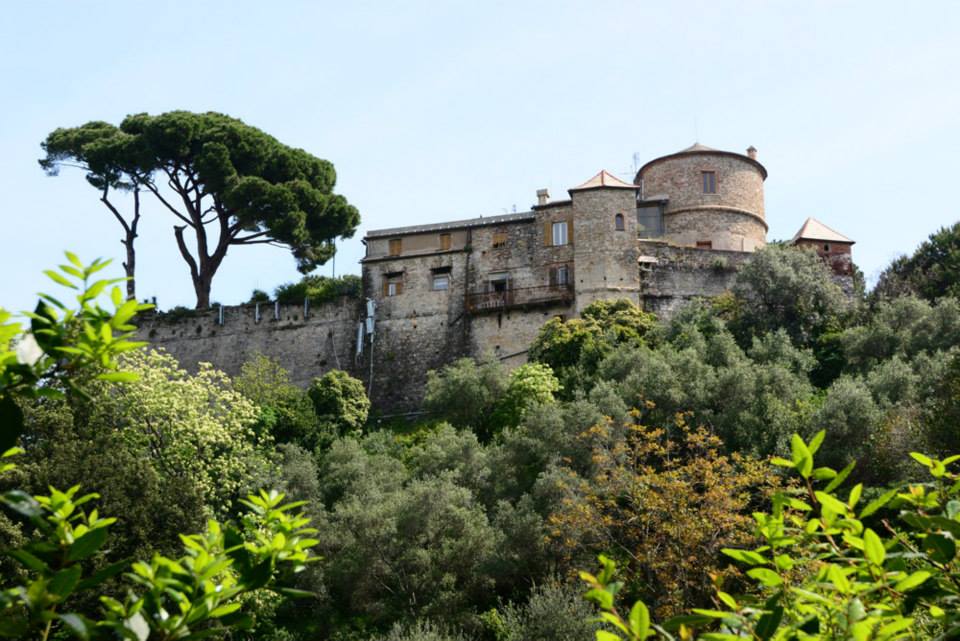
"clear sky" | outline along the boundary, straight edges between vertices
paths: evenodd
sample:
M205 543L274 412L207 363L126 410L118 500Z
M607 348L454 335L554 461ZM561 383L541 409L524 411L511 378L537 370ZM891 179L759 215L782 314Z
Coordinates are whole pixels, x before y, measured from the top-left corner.
M3 193L0 304L12 309L32 308L35 291L54 290L41 274L70 248L85 258L122 256L121 231L77 169L48 178L37 164L41 141L51 129L97 120L118 123L126 114L180 109L224 112L336 164L339 190L360 209L364 221L354 238L341 242L335 269L358 273L364 230L526 210L542 186L557 197L603 168L629 180L635 152L641 162L699 143L739 152L754 144L769 173L765 194L770 239L789 238L810 215L855 239L854 258L869 278L938 228L960 218L955 205L960 162L960 2L561 2L294 2L290 1L170 2L37 2L6 3L0 29L0 189ZM138 245L138 290L141 297L156 295L162 308L194 304L190 279L173 241L171 216L149 201ZM227 304L245 301L254 287L267 290L299 276L285 250L261 246L233 248L214 282L213 299Z

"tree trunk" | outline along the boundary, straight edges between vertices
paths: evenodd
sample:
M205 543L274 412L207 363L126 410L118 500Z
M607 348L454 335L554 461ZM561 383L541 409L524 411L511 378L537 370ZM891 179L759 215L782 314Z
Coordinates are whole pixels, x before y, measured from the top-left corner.
M136 300L135 275L135 267L136 259L134 245L135 233L128 232L126 238L122 243L126 249L126 260L123 265L127 279L126 284L127 300Z
M196 309L200 310L210 308L210 301L211 281L209 278L199 277L193 279L193 283L197 300Z

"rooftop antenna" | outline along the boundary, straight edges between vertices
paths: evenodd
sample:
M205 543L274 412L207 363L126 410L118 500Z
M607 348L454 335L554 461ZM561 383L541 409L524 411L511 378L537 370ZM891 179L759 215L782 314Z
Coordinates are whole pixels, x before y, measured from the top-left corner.
M694 117L695 143L699 143L700 139L699 140L698 126L698 122L696 114L695 113Z
M640 157L639 152L634 152L632 157L633 167L633 173L634 175L638 172L640 164Z

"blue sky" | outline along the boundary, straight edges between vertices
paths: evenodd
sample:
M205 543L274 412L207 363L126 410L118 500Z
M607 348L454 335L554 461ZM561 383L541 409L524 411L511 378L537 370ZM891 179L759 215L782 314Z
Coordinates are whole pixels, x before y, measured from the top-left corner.
M0 303L11 309L32 308L35 291L55 290L41 274L71 248L83 257L121 257L120 230L76 169L48 178L37 165L40 142L52 129L98 119L118 123L126 114L179 109L226 112L336 164L339 190L359 208L364 220L354 239L341 242L336 271L358 273L364 230L493 214L529 207L542 186L555 197L604 168L629 179L635 152L643 162L694 143L740 152L752 143L770 174L765 187L770 239L790 237L810 215L855 239L854 258L869 278L938 228L960 218L954 203L960 169L960 2L524 2L26 2L6 4L0 28L0 190L4 195ZM173 241L171 216L149 201L138 242L138 289L141 297L156 295L162 308L194 303L189 275ZM213 300L231 303L298 277L292 258L281 248L233 248L213 284Z

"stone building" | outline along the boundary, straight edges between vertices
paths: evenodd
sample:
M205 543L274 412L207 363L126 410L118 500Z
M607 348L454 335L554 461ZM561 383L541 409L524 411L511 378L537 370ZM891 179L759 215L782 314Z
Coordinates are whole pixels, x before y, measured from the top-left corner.
M767 173L752 146L743 155L696 145L645 163L630 184L605 171L568 190L567 199L551 200L546 190L537 190L537 203L528 212L370 231L363 240L367 250L362 262L364 300L343 301L319 310L273 309L263 318L260 311L237 311L237 328L230 329L231 309L213 323L198 322L196 329L155 324L149 337L188 363L207 359L233 374L255 349L289 363L295 380L302 383L332 367L346 369L366 382L375 405L383 411L403 411L419 407L427 370L439 368L460 356L491 355L509 364L521 364L541 325L552 317L573 318L593 301L624 298L665 317L691 299L718 295L728 288L738 267L767 242L763 189ZM793 242L811 243L836 267L849 257L851 241L810 218Z

